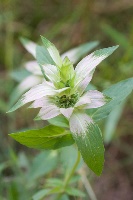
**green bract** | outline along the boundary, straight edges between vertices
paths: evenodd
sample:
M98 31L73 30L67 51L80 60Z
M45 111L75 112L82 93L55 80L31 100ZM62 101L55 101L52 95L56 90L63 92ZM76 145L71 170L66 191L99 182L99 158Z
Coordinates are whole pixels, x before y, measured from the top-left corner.
M52 123L57 126L68 127L70 131L52 125L38 130L32 130L24 132L11 134L12 137L21 143L27 146L35 148L54 149L73 144L75 141L80 152L85 162L92 171L99 175L101 174L104 162L104 149L101 131L95 123L93 119L97 119L100 114L100 109L103 111L108 105L112 105L111 102L114 101L117 105L118 101L110 99L113 98L108 92L102 93L96 90L85 91L92 78L94 72L97 65L114 52L119 46L115 46L95 51L81 60L74 69L73 63L74 51L72 51L61 56L55 46L45 38L41 36L44 47L37 46L35 51L30 51L36 59L41 69L39 72L39 68L36 64L33 68L27 65L27 69L37 75L41 75L41 70L44 77L42 83L39 84L33 87L21 97L19 101L8 111L11 112L19 108L25 104L31 102L30 108L41 108L36 118L36 119L49 120L53 119ZM89 114L90 109L94 109L93 116ZM35 46L31 42L30 45ZM28 46L25 47L29 50ZM113 106L115 106L114 102Z

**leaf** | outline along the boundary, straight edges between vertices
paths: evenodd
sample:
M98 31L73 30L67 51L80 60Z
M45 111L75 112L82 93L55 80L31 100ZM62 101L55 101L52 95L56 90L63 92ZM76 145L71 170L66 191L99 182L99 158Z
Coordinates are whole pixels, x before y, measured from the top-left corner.
M37 193L33 195L32 199L35 200L41 200L46 196L49 194L50 189L43 189L37 192Z
M104 149L102 137L102 134L99 128L96 124L92 124L92 123L88 125L87 130L85 130L85 133L79 134L77 133L73 134L73 136L78 147L79 151L80 151L84 161L92 171L98 175L100 175L102 172L104 161Z
M124 100L125 100L126 97L132 92L133 88L133 78L128 78L130 79L127 79L111 86L111 87L103 91L104 94L112 98L112 100L108 103L103 106L95 111L92 115L92 118L96 121L100 120L108 116L111 111Z
M82 81L84 77L85 79L85 77L90 75L90 77L92 77L94 70L98 64L102 62L102 61L113 53L118 47L118 45L114 46L102 49L97 50L87 56L80 61L77 65L75 69L75 71L78 77L78 80L81 76L83 78L81 79ZM88 77L89 78L89 82L90 82L90 78Z
M60 148L66 146L72 145L74 142L74 141L69 131L67 131L62 128L56 126L50 125L41 129L31 130L26 131L22 132L15 133L9 134L10 136L20 143L26 146L31 148L42 149L55 149Z
M86 88L90 82L92 78L94 72L97 65L101 63L104 59L111 55L118 47L118 45L114 46L98 50L95 51L84 58L78 63L75 69L76 76L74 81L75 87L77 87L80 94L84 93L83 92Z
M84 193L78 189L70 187L67 187L66 189L66 193L67 193L72 196L85 197L85 193Z
M10 95L9 100L9 107L13 106L13 104L15 104L18 99L19 99L21 95L30 89L34 86L38 84L42 81L42 78L38 76L31 75L27 77L18 84L15 88Z
M85 92L86 92L90 90L97 90L96 86L95 86L92 84L90 82L86 88Z
M49 188L48 187L62 186L63 185L63 181L57 178L51 178L47 179L45 187Z
M51 171L56 168L58 159L57 152L55 151L44 151L42 152L35 157L32 164L30 168L30 170L27 176L27 180L28 182L32 182L32 181L41 177L47 174Z
M94 51L94 57L95 55L98 59L98 57L102 57L103 55L103 59L107 57L113 53L119 46L120 45L115 45L117 46L114 46L102 49Z
M55 65L55 62L54 62L46 48L38 45L36 47L36 58L38 63L42 65L46 64L50 64Z
M33 55L34 58L36 54L36 44L30 40L26 38L22 37L21 36L20 40L23 45L27 51Z
M69 199L68 195L65 194L61 196L63 197L60 198L60 200L69 200Z
M69 127L69 124L67 119L61 115L58 116L48 120L49 123L56 126L67 128Z
M21 97L17 102L8 112L12 112L26 104L33 101L37 101L36 100L41 98L47 95L54 95L58 93L61 93L62 91L69 90L69 87L61 88L63 89L58 89L58 90L49 84L50 83L46 81L41 84L36 85L33 87L31 89L21 96Z
M67 56L71 62L75 64L79 59L80 61L80 57L81 58L89 52L99 44L99 42L97 41L91 41L93 42L89 42L81 45L77 47L70 50L69 50L61 55L62 60L63 59Z
M61 186L57 186L50 190L49 194L55 194L62 193L63 192L62 188L62 184Z
M113 109L107 118L106 122L105 120L104 135L104 142L107 144L109 144L113 138L115 132L119 121L125 105L125 101L123 101L123 102L115 107L115 109Z
M52 44L49 40L48 41L45 37L41 36L42 41L45 47L48 51L51 57L56 64L57 65L60 67L62 66L62 61L58 51L54 44Z
M24 79L28 77L30 74L31 76L31 73L25 69L18 69L20 70L15 70L10 73L10 75L15 81L20 82Z
M57 193L61 192L61 188L57 187L53 188L55 189L43 189L38 192L32 197L33 199L34 200L43 200L44 198L45 197L51 194ZM61 198L60 196L60 200L69 200L68 196L65 194L63 195L62 196Z

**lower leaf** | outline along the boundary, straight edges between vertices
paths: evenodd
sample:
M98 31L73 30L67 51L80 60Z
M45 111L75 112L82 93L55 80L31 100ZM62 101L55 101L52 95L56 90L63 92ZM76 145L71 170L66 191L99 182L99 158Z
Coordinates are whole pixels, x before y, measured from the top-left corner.
M91 170L97 175L101 175L103 169L104 159L104 148L102 136L101 132L98 126L92 123L88 125L86 130L84 133L78 134L74 133L73 136L80 152L82 156L84 161Z
M74 141L70 132L62 128L56 126L50 125L41 129L31 130L26 131L22 132L15 133L9 134L10 136L20 143L26 146L31 148L42 149L57 149L66 146L72 145L74 142Z

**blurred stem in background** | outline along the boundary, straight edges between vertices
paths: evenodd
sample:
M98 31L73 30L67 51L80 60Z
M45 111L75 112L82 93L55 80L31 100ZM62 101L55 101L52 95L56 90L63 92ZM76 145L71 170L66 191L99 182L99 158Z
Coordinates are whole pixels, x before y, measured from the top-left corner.
M7 70L11 71L13 68L14 62L13 64L14 50L14 28L13 24L14 18L13 5L15 2L15 0L6 0L5 2L5 6L6 12L4 13L5 23L5 47L4 51L5 57L5 66ZM8 9L8 13L7 11Z
M14 52L13 43L13 29L11 21L12 23L12 13L8 13L10 19L5 25L6 30L5 45L5 65L6 69L11 71L13 68L13 50Z

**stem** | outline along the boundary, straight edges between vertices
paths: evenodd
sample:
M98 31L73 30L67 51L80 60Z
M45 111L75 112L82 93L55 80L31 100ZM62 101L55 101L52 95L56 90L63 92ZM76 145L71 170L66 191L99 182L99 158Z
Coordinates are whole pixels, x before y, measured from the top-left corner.
M78 150L78 153L76 161L69 175L65 178L64 182L63 191L65 191L66 188L69 183L69 182L75 171L80 161L80 153ZM59 193L56 199L57 200L59 200L61 197L63 193L64 192L61 193Z
M56 200L60 200L60 199L62 195L62 193L59 193L56 199Z
M96 196L91 186L89 181L84 174L82 176L81 174L82 181L90 198L92 200L97 200Z
M70 173L65 180L64 185L64 190L68 184L76 169L80 161L80 153L78 150L78 154L77 159Z
M85 173L85 169L86 168L82 167L83 168L78 171L81 177L82 182L91 200L97 200L97 198L90 183L88 177L87 179L87 174Z

